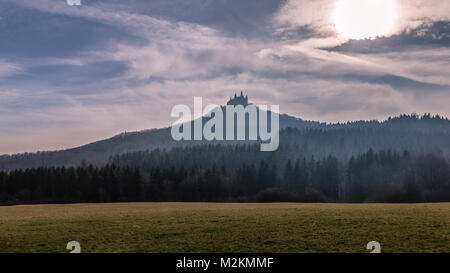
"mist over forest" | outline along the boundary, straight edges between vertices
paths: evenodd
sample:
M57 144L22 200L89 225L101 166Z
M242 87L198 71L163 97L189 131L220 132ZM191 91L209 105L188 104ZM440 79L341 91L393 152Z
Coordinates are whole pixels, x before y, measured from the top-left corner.
M284 202L437 202L450 201L450 120L427 114L422 116L404 115L383 121L363 121L340 124L327 124L302 120L285 115L280 115L280 144L278 150L271 152L261 152L258 141L227 142L217 141L172 141L169 128L123 134L78 148L63 151L45 152L1 156L0 161L0 200L1 204L142 201Z

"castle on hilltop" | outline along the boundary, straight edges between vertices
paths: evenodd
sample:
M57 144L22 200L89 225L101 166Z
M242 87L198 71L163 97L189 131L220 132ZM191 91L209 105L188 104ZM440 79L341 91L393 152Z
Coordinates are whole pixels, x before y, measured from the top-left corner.
M231 98L230 99L227 103L227 105L232 105L234 106L239 105L243 105L245 107L249 105L248 101L248 97L247 94L244 98L243 91L241 91L239 98L235 93L234 98L229 97Z

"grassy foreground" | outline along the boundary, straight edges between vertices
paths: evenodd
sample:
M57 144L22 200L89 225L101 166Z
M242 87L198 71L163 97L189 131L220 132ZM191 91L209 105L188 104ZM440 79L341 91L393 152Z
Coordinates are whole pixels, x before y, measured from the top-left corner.
M118 203L114 204L39 205L27 206L0 207L0 252L70 252L65 248L69 241L80 241L82 252L282 252L368 252L365 245L370 241L379 241L383 252L450 252L450 203L429 204L254 204L178 203Z

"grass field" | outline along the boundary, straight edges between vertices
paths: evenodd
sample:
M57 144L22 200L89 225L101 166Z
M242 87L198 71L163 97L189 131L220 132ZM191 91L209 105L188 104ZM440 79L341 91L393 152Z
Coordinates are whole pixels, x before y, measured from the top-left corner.
M113 204L38 205L28 206L0 207L0 252L70 252L65 248L69 241L80 241L82 252L281 252L368 252L365 247L369 241L380 241L383 252L450 252L450 203L429 204L267 204L168 203L118 203Z

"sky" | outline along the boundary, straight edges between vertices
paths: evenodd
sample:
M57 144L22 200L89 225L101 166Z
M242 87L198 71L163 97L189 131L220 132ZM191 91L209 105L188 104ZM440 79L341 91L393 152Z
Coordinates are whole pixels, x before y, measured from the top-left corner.
M280 111L303 119L326 122L383 119L400 114L429 113L450 117L450 1L434 0L217 0L81 0L81 6L69 6L65 0L0 0L0 154L71 148L125 132L170 126L174 119L170 115L172 107L178 104L193 105L194 96L202 96L204 103L225 104L229 97L243 90L256 105L280 105Z

